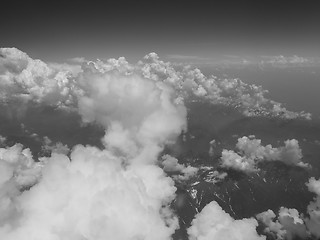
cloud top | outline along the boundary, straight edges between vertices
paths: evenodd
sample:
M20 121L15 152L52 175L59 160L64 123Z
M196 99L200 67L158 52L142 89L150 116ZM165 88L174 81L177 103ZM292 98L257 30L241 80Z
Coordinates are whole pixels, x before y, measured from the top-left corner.
M195 239L207 240L211 239L222 240L226 239L235 240L245 239L252 240L261 240L266 239L265 236L259 236L256 231L258 224L256 220L252 218L248 219L235 220L220 207L217 202L213 201L205 206L200 213L196 215L195 219L192 221L192 225L188 230L190 240L197 240Z
M237 152L230 150L223 149L221 159L221 164L223 167L230 168L241 171L246 172L254 172L259 170L257 166L259 162L266 161L280 161L288 165L304 167L308 167L309 165L301 161L302 157L302 151L297 140L295 139L287 140L284 142L284 146L276 148L269 144L265 146L262 145L260 139L256 139L255 136L251 136L247 137L245 136L238 139L236 146Z
M40 60L30 58L27 54L15 48L2 48L0 51L0 72L1 84L0 97L3 102L8 102L10 99L15 98L44 103L57 106L70 108L77 105L77 100L88 87L83 82L88 76L92 77L97 84L102 75L109 75L109 79L108 84L112 82L112 75L117 73L121 75L123 84L130 78L134 78L138 81L139 78L152 80L157 82L156 86L161 82L171 86L179 96L188 99L199 99L203 101L209 101L213 104L221 104L233 107L248 116L267 116L291 119L296 118L310 118L311 115L303 112L299 113L289 111L280 104L265 97L266 91L258 86L246 84L239 79L210 77L203 75L199 69L193 69L187 66L176 66L168 62L161 61L157 54L153 53L148 54L140 61L136 64L131 64L127 62L125 58L92 61L88 61L82 58L81 61L72 61L62 64L46 63Z

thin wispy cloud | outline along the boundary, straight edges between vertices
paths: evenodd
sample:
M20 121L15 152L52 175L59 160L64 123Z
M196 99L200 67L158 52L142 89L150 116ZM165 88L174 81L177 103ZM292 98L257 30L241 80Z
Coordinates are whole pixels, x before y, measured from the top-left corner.
M197 56L191 55L187 55L171 54L173 55L169 55L165 56L169 59L180 60L192 60L197 61L195 60L202 61L209 61L213 59Z

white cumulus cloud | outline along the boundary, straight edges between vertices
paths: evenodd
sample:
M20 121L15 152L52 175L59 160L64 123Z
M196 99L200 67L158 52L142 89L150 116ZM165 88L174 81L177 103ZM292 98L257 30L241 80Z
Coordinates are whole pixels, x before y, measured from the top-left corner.
M262 161L280 161L288 165L298 166L303 167L308 167L309 165L301 161L302 157L302 151L297 140L295 139L287 140L284 142L284 146L276 148L272 147L270 144L265 146L261 144L261 140L254 137L256 136L251 136L247 137L245 136L238 139L236 146L237 152L230 150L223 149L221 159L221 164L223 167L230 168L246 172L253 172L259 170L257 164Z
M243 239L252 240L258 240L266 239L265 236L259 236L256 231L258 224L256 220L252 218L248 219L235 220L219 206L217 202L213 201L204 207L200 213L196 215L193 221L191 226L188 230L189 238L191 240L209 240L213 239L218 240L226 240L224 239L237 240Z
M16 219L9 221L0 228L0 236L4 239L25 239L27 233L29 239L124 239L169 239L177 226L177 220L168 209L168 204L174 197L175 188L171 179L166 176L159 167L146 165L137 167L133 166L123 169L118 158L113 156L108 151L102 151L92 147L77 146L73 151L70 160L67 156L60 154L53 154L51 158L47 159L47 163L43 169L41 181L27 192L23 192L15 201L19 211L18 217L20 224L15 224Z
M155 164L159 154L167 143L171 143L186 127L186 109L182 100L171 87L162 82L156 82L136 73L128 72L132 70L123 57L118 60L101 61L85 63L77 76L70 75L62 77L61 87L69 89L65 95L57 97L67 105L64 97L72 99L72 107L82 116L83 122L99 124L104 127L106 133L103 139L105 149L101 150L94 147L77 145L71 152L70 159L66 154L69 149L61 144L53 145L50 139L46 139L45 149L52 151L51 157L42 158L44 165L37 183L27 191L20 191L6 182L16 176L15 181L24 183L27 169L21 163L17 169L11 167L11 162L17 162L18 153L30 162L30 151L18 149L1 150L1 156L5 161L1 166L1 182L6 187L2 191L1 212L0 239L15 240L29 238L34 240L41 239L51 240L58 239L157 239L161 240L170 239L178 225L178 220L169 207L175 196L176 189L173 180L165 174L163 170ZM27 100L49 104L59 105L59 102L47 101L48 95L60 92L60 83L56 77L60 74L41 61L31 59L25 54L15 49L8 49L1 52L5 63L10 56L22 66L15 69L6 65L0 77L8 77L8 84L4 89L5 94L12 88L21 97L22 92L27 95Z
M316 194L316 196L312 202L308 205L307 210L310 217L305 220L306 221L306 225L311 233L311 234L317 238L320 238L320 231L319 227L320 223L320 179L317 180L313 177L312 176L306 184L309 190L310 191Z
M123 57L116 59L89 61L82 59L75 59L69 63L47 63L30 57L25 53L15 48L1 48L0 53L0 103L11 109L23 109L34 103L41 105L59 107L79 113L84 124L98 124L104 128L103 149L87 146L77 145L71 150L61 143L53 144L49 138L45 140L44 150L52 152L51 157L42 157L40 162L35 161L29 149L25 149L20 144L0 149L0 238L8 240L23 240L27 237L34 240L78 240L115 239L128 240L149 239L160 240L171 239L172 235L178 227L178 220L169 205L175 197L174 181L164 173L178 171L178 180L186 180L197 172L196 168L181 164L171 156L164 156L160 165L157 161L161 152L167 144L173 143L182 132L187 130L187 110L184 104L188 101L198 100L216 105L230 106L248 116L258 115L285 118L309 118L308 114L288 111L279 104L265 97L266 91L260 87L243 83L240 79L209 77L204 76L199 69L192 69L186 66L175 66L168 62L161 61L156 53L150 53L136 64L131 64ZM235 220L215 202L211 202L194 219L188 233L191 239L266 239L256 233L257 222L254 218ZM236 147L240 151L224 150L222 154L222 161L225 166L246 171L257 171L257 161L268 160L279 160L291 165L301 165L302 152L296 140L287 140L284 147L274 148L270 145L262 146L260 140L244 137L239 139ZM211 178L221 180L227 175L214 171ZM6 141L1 137L1 142Z
M299 239L318 239L320 236L320 232L319 228L320 222L320 178L318 181L312 176L306 184L310 192L317 194L313 201L311 201L307 207L306 211L308 215L306 216L300 213L296 209L292 208L280 207L279 211L277 216L271 209L256 215L256 218L260 221L265 225L264 231L276 237L276 239L286 239L290 240L298 238Z
M175 175L171 176L176 180L186 180L190 178L195 175L198 171L199 169L195 167L189 166L184 165L186 164L181 164L179 163L177 158L171 156L166 154L162 156L162 160L163 170L166 172L170 173L174 173Z
M15 48L2 48L0 51L0 75L1 83L0 97L3 102L7 102L11 99L15 98L26 101L33 101L61 107L73 108L76 104L76 99L87 89L81 89L86 87L82 80L91 75L95 78L94 82L98 82L99 75L107 75L111 76L115 70L122 75L122 78L140 78L153 80L158 83L163 82L172 87L180 97L189 98L199 98L204 101L209 101L213 104L219 104L231 106L237 109L247 116L254 116L258 115L267 116L271 116L290 119L295 118L305 118L310 119L311 114L303 112L298 113L286 110L281 104L264 97L267 91L258 86L246 84L239 79L210 77L203 75L199 69L193 69L187 66L178 67L168 62L164 62L160 60L157 54L151 53L147 55L135 65L128 63L125 58L92 61L88 61L82 58L70 63L46 63L40 60L31 58L25 53Z

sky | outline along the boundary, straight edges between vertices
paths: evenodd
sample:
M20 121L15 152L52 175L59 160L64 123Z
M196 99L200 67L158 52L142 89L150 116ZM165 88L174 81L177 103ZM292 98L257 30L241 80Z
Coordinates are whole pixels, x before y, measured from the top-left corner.
M318 29L320 18L315 1L254 1L194 1L190 3L185 1L136 1L128 3L123 1L106 1L102 4L89 1L73 3L65 1L38 2L34 1L21 2L7 1L2 6L0 27L1 31L0 47L16 47L27 53L32 57L52 61L75 57L98 58L106 58L124 56L131 61L136 61L150 52L157 52L160 57L178 61L184 59L203 60L212 59L219 60L231 55L246 57L252 57L266 55L296 55L310 57L316 57L320 55L318 44L320 40L320 33Z
M265 240L270 234L275 239L320 238L320 181L319 176L320 142L319 111L317 118L313 118L319 102L320 33L318 29L320 18L315 1L286 2L266 1L246 2L217 1L203 2L170 1L144 2L105 1L103 5L88 1L81 3L62 2L8 1L1 5L0 44L0 239L13 240L24 240L27 233L31 240L82 239L103 239L124 240L149 239L158 240L181 239L231 239ZM217 76L210 76L210 71L217 71ZM184 237L177 235L179 226ZM180 186L185 193L179 196ZM190 64L194 66L182 66L178 63ZM270 95L263 89L270 89ZM251 84L261 83L262 87Z
M27 233L31 240L82 239L94 240L99 239L130 240L145 239L162 240L195 239L266 240L265 234L281 236L277 239L298 235L320 237L319 226L320 181L318 169L320 152L311 148L319 148L319 126L312 122L309 113L288 111L279 103L265 97L263 89L235 79L206 78L198 69L189 68L175 69L173 64L162 62L155 53L150 53L137 64L133 65L121 58L103 62L99 60L69 64L48 63L32 58L16 48L0 48L0 55L0 179L0 239L13 240L24 240ZM257 232L258 221L266 227ZM92 145L82 145L85 141L92 142L101 139ZM303 220L299 212L308 214ZM178 193L179 186L183 186L182 193Z

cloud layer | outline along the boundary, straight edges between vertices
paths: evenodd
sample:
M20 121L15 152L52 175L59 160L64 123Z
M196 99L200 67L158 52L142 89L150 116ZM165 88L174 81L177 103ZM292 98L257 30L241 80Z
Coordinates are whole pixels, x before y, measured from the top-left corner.
M62 64L48 63L29 57L26 53L14 48L2 48L0 52L0 103L12 111L20 112L31 104L48 106L78 113L82 120L82 124L95 124L101 126L105 132L102 149L90 146L76 145L71 150L60 142L55 145L46 137L43 149L52 155L35 161L30 151L19 144L8 147L0 148L0 238L8 240L33 239L60 240L137 239L170 239L179 226L177 216L169 206L175 197L176 188L173 179L181 181L187 180L196 173L199 169L179 163L177 159L169 155L164 155L159 163L159 157L165 146L174 142L181 133L187 131L187 115L186 102L201 101L216 105L222 105L236 109L246 116L263 116L289 119L296 118L310 118L310 114L292 112L285 109L280 104L265 97L266 91L260 87L246 84L238 79L221 78L204 76L200 70L184 66L177 67L163 61L154 53L149 54L136 64L129 64L125 58L90 61L80 58ZM304 166L301 161L302 153L297 140L286 140L284 147L274 148L270 145L263 146L260 139L243 137L238 139L236 147L239 152L222 150L222 166L250 172L258 170L257 163L264 160L271 161L278 160L290 165ZM215 202L211 202L196 216L188 230L190 239L266 239L256 233L257 221L253 218L235 220ZM298 219L297 213L283 208L278 219L288 235L292 216L294 220ZM313 234L317 234L313 227L318 217L318 200L309 204L310 219L305 221L308 228ZM212 179L222 180L227 176L214 170ZM308 187L318 194L317 181L310 180ZM0 137L1 145L6 138ZM268 221L272 222L272 215Z
M80 113L84 123L97 123L105 128L106 133L103 139L105 150L87 146L76 145L68 158L68 149L51 146L48 138L47 148L52 151L52 157L42 158L44 165L37 183L28 191L22 191L11 184L13 177L18 186L30 179L26 173L32 166L32 156L19 145L1 151L1 183L4 189L1 193L2 224L0 228L0 237L6 239L25 239L26 234L31 239L151 239L170 239L178 225L178 221L169 206L175 195L176 188L172 179L166 176L163 170L154 164L165 144L175 140L182 130L186 130L186 110L183 102L170 87L161 82L156 82L134 73L129 73L120 66L122 60L109 62L116 67L99 66L99 63L86 63L78 73L75 84L72 73L67 72L60 85L56 78L57 73L43 62L32 59L15 49L6 49L1 52L5 56L3 61L11 64L4 65L2 77L8 77L8 83L2 88L6 94L12 90L13 97L21 99L69 108ZM4 99L10 101L12 96L2 94ZM31 171L31 177L38 176L38 172ZM48 100L48 95L56 97ZM17 164L15 169L11 163ZM26 171L19 170L27 167Z
M61 64L52 63L48 64L40 60L35 60L31 58L25 53L15 48L2 48L0 51L0 75L1 83L0 98L2 102L7 103L16 98L26 101L42 102L57 106L71 108L76 106L78 98L89 88L83 80L92 77L97 84L102 76L111 75L117 71L121 73L123 82L130 78L135 78L138 82L140 78L147 79L155 81L159 85L160 81L172 87L179 96L185 98L198 99L204 101L209 101L214 104L223 104L237 109L247 116L257 116L257 115L278 117L290 119L300 117L309 119L311 115L303 112L299 113L286 110L281 104L266 98L264 94L268 93L259 86L245 84L240 79L218 78L214 76L208 77L204 76L199 69L194 69L187 66L183 66L177 67L168 62L162 62L154 52L147 55L135 65L128 63L125 58L91 61L82 60ZM113 82L111 76L106 84Z

